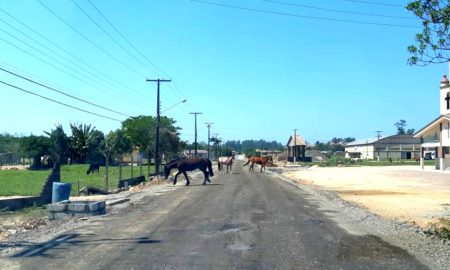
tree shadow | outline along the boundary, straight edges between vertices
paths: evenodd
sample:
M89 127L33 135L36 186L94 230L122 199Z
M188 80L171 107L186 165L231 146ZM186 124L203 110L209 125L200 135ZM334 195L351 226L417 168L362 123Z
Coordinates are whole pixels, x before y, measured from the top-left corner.
M49 251L59 249L67 249L71 248L75 246L96 246L102 244L112 245L133 244L157 244L162 242L159 240L154 240L147 237L133 238L114 238L96 239L92 239L93 234L82 234L73 233L67 234L60 235L48 241L43 243L21 242L18 243L13 246L9 245L9 247L22 247L26 249L9 257L11 258L32 257L54 257L47 252Z

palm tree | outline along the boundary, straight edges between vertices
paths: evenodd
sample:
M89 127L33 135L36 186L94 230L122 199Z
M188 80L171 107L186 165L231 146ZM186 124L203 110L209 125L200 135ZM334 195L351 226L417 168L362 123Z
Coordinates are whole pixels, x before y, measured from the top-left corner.
M44 131L44 133L48 135L50 140L50 152L55 162L64 162L65 158L67 157L69 144L69 139L65 133L61 124L57 124L55 129L50 131L51 132Z
M72 135L71 139L70 146L74 161L78 163L85 163L87 155L92 148L93 144L96 140L96 136L97 134L95 128L91 128L91 125L82 124L78 124L78 126L74 124L70 124L71 129L72 131Z

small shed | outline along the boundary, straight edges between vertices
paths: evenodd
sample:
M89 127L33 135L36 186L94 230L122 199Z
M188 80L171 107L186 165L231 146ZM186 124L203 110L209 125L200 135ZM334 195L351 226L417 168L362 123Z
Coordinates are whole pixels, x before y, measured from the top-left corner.
M289 137L289 139L287 143L288 153L288 161L294 162L297 161L306 161L305 156L306 148L306 144L305 140L302 136L298 135L294 135Z

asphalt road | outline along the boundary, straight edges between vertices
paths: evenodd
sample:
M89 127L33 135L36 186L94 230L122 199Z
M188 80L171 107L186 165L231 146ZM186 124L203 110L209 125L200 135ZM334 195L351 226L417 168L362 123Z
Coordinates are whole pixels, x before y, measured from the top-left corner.
M210 185L202 186L201 174L196 174L189 187L184 186L183 176L172 191L159 196L150 196L115 215L110 215L59 236L48 242L34 245L8 258L1 264L9 269L212 269L429 269L405 251L371 235L356 235L348 233L327 216L316 204L310 194L291 184L264 173L249 173L247 168L238 163L233 174L216 173Z

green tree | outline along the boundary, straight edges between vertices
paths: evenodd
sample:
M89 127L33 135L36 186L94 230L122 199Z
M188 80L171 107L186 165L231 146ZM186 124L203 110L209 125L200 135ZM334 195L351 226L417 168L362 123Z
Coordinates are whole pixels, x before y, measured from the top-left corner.
M122 122L122 127L126 135L130 140L133 146L138 148L150 157L154 155L156 130L156 118L151 116L138 116L129 118ZM176 121L170 118L164 116L160 118L160 153L164 153L166 157L171 157L175 155L180 151L181 147L178 131L181 129L175 126Z
M181 139L180 141L179 134L180 128L176 126L176 122L174 119L163 116L160 119L160 145L161 153L163 153L167 159L171 159L177 156L182 149Z
M244 152L245 155L248 156L257 156L256 148L247 148Z
M405 128L407 125L405 120L402 119L400 120L394 124L397 128L397 135L402 135L406 134L405 129Z
M407 4L406 8L421 20L423 28L421 33L416 34L416 45L411 45L407 48L411 55L407 62L412 65L426 65L432 63L441 63L448 62L450 58L449 54L450 46L450 37L449 33L450 17L450 6L448 1L432 0L416 0Z
M124 154L129 153L132 151L132 147L130 139L126 136L124 130L122 129L118 129L115 131L111 131L111 132L107 134L105 142L105 149L107 154L114 159L121 159L121 158Z
M32 165L32 169L38 169L42 167L41 161L41 157L45 155L49 155L50 153L49 149L51 144L50 139L44 136L37 136L32 135L21 138L20 148L20 152L23 157L30 158L33 160Z
M53 129L49 132L44 132L49 136L50 146L49 150L51 154L51 155L55 161L60 162L64 162L69 154L69 145L70 141L68 137L65 133L63 129L62 125L58 124L55 129Z
M88 155L92 149L96 147L96 143L98 143L100 134L95 130L95 127L92 128L91 125L81 124L76 125L74 124L70 124L72 135L70 139L70 149L73 160L78 163L85 163Z

